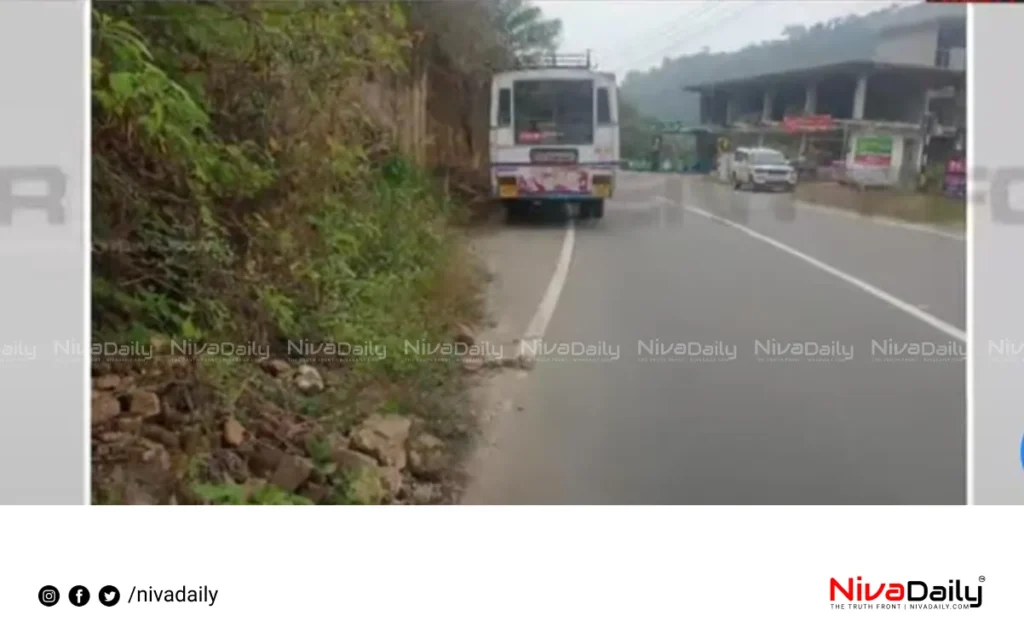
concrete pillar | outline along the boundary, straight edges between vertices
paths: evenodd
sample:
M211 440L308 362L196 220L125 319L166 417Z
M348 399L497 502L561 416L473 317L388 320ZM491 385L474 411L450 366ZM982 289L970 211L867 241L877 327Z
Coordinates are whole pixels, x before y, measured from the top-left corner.
M806 86L805 91L805 98L804 113L810 115L815 114L817 106L817 85L813 83Z
M856 120L860 120L864 118L864 114L867 92L867 87L868 77L866 74L858 76L854 97L852 118Z
M775 94L770 90L764 92L762 104L762 115L761 117L762 121L772 121L772 107Z

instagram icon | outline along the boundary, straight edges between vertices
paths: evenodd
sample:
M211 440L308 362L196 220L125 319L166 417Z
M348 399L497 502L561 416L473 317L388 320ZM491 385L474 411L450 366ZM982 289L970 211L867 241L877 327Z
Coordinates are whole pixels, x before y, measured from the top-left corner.
M59 602L60 594L56 587L47 585L41 588L38 593L38 598L41 604L48 607L53 606Z

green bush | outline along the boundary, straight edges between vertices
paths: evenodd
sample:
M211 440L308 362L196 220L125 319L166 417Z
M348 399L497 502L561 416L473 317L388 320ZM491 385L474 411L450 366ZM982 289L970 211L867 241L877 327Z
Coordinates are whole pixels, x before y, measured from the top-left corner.
M434 286L449 281L450 267L463 265L453 254L449 223L456 211L436 191L428 177L403 158L354 101L340 98L368 69L391 72L401 79L410 43L403 8L387 4L295 3L236 8L232 4L166 5L138 4L101 5L94 13L93 97L94 101L94 324L98 338L144 338L150 334L237 341L277 341L302 338L344 341L392 341L438 335L450 314L435 314ZM391 357L382 367L401 372L408 368Z

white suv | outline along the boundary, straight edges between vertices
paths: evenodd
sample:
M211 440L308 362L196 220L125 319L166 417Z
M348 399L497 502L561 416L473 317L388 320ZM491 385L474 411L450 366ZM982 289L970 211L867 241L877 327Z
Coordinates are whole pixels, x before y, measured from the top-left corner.
M745 185L749 186L753 190L760 188L776 188L788 191L793 191L797 183L797 172L781 152L766 147L738 148L732 155L730 180L734 188L738 189Z

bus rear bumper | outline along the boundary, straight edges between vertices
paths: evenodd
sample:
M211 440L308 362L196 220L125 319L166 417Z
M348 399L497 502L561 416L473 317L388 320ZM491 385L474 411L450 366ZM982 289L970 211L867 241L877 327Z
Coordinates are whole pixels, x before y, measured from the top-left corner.
M493 198L504 200L525 199L534 200L584 201L601 200L611 198L615 190L616 172L615 167L593 168L573 166L561 167L545 167L523 166L514 168L504 167L491 169L491 189Z

